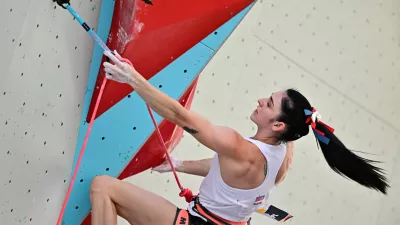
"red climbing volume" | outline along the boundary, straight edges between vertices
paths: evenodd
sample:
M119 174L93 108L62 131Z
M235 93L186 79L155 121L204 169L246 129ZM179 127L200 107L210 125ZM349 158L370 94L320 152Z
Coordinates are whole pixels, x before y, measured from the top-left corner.
M252 3L252 0L221 0L217 1L213 0L192 1L172 0L152 0L152 5L142 0L138 1L132 0L117 0L115 4L114 15L107 45L110 49L118 51L122 57L126 58L131 61L137 70L148 80L164 68L237 14ZM131 86L110 81L106 86L101 100L98 109L96 118L112 107L134 90ZM95 88L88 114L87 121L89 121L93 111L94 104L98 98L99 88ZM96 87L100 87L104 76L104 70L99 70Z

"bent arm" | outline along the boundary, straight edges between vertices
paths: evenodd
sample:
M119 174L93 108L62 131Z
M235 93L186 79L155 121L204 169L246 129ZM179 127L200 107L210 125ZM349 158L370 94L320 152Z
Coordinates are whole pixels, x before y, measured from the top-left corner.
M209 172L212 158L207 158L209 159L193 160L186 160L181 163L176 169L178 172L205 177Z
M284 161L283 162L279 171L278 172L276 179L276 185L278 185L283 182L284 178L285 179L289 169L292 162L293 156L293 150L294 146L293 142L289 142L287 145L287 149Z

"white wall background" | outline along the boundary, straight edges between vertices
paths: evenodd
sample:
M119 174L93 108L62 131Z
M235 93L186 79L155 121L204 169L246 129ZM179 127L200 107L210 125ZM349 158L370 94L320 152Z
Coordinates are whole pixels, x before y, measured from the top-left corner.
M42 225L55 224L67 189L67 182L70 177L82 107L93 48L93 42L89 36L67 11L61 9L50 0L42 1L26 0L22 1L8 0L2 2L0 9L0 48L3 52L0 56L0 65L2 72L0 76L0 175L1 179L0 188L0 224L5 225L23 224ZM101 0L91 1L73 1L74 7L89 24L96 28Z
M368 190L340 177L328 168L311 135L296 143L293 166L286 180L274 193L271 199L272 203L289 211L295 216L288 224L311 225L323 224L330 225L400 225L400 178L400 139L400 107L396 100L400 97L400 89L397 85L400 81L400 2L385 0L380 1L366 0L308 0L304 1L284 0L259 1L202 73L192 109L216 123L236 128L245 136L253 135L255 129L248 117L256 105L257 98L266 96L275 91L289 87L299 88L323 115L323 120L337 129L336 133L350 148L370 153L362 156L383 161L382 167L386 169L392 186L387 197ZM54 8L52 1L21 1L5 0L0 9L0 45L3 52L0 56L0 64L3 72L0 76L0 173L0 224L55 224L67 186L64 182L70 175L84 93L93 46L93 41L67 12ZM182 208L186 202L180 196L172 174L158 174L145 172L126 180L162 195ZM212 152L200 145L190 135L186 135L173 154L182 159L198 159L212 156ZM76 1L75 8L90 25L95 27L101 0ZM197 191L202 178L179 174L183 185ZM255 216L252 224L276 224L271 219ZM127 224L121 219L119 224Z

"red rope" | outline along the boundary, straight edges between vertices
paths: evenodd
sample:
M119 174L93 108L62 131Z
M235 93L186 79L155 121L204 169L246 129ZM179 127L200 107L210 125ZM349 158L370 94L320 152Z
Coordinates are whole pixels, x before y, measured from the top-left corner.
M83 145L82 146L74 171L71 181L69 185L68 190L66 195L58 218L57 225L60 225L62 221L63 217L67 204L69 198L71 193L72 188L74 184L82 157L87 144L88 139L90 134L94 119L102 96L107 79L105 78L104 78L100 89L98 98L96 102L95 106L86 134Z
M188 203L192 200L194 196L191 190L184 188L183 187L180 182L175 168L172 162L168 151L164 141L157 125L151 110L149 106L146 104L150 115L154 125L157 131L160 142L161 143L163 144L164 150L165 150L167 159L171 167L175 178L179 188L180 188L181 191L179 195L180 197L184 197L185 199Z
M68 189L66 196L65 196L63 204L57 221L57 225L61 224L66 207L73 187L82 158L84 152L87 144L88 140L92 127L95 116L97 112L100 101L103 94L104 89L108 78L104 77L99 93L92 115L90 121L81 150L79 155L78 160L75 166L73 175L70 183ZM191 190L183 187L180 182L175 169L172 162L165 144L152 112L149 106L146 104L150 115L158 135L160 141L163 145L167 158L170 164L174 174L177 183L181 191L179 196L184 197L188 204L192 200L194 196ZM119 58L120 62L125 62L132 66L134 65L128 60L123 58Z

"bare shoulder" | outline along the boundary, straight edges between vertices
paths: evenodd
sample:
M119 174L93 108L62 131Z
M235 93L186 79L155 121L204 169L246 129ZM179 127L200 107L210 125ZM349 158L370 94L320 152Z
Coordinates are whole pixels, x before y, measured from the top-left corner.
M246 153L243 147L247 142L239 133L239 132L232 128L227 126L223 126L215 124L198 114L191 111L186 110L180 113L180 115L183 115L180 121L177 122L178 125L182 127L185 131L189 133L202 144L222 156L228 157L234 160L241 160L246 158Z
M234 152L236 152L236 157L232 157L225 155L218 154L220 167L221 175L224 181L230 186L235 188L246 189L251 189L256 187L260 185L264 179L264 175L263 168L265 168L265 159L262 154L257 148L257 146L243 138L239 140ZM260 160L264 158L264 161Z

